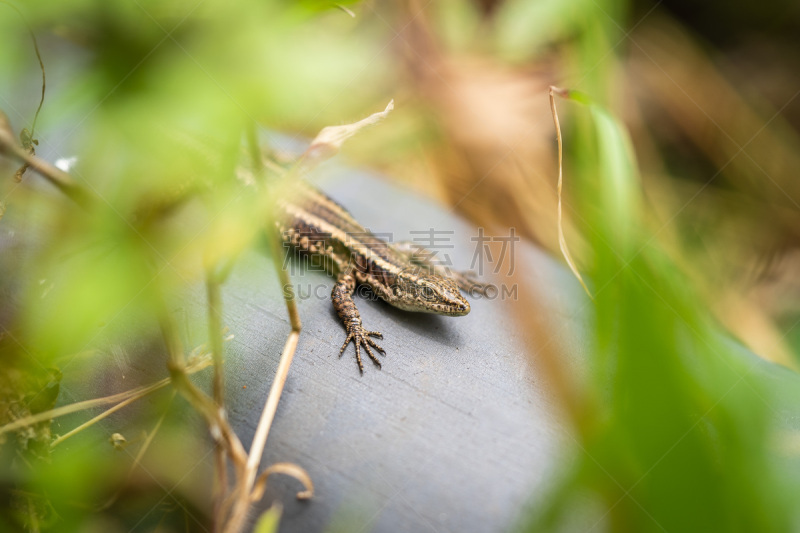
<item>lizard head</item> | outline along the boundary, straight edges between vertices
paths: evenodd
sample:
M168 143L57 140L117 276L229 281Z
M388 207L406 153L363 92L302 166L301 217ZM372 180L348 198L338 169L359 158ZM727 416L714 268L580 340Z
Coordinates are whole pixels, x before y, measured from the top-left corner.
M436 275L417 269L408 269L400 272L392 286L393 301L391 302L394 306L405 310L417 312L426 312L450 316L462 316L468 314L470 310L470 306L468 302L462 295L457 284L454 280Z

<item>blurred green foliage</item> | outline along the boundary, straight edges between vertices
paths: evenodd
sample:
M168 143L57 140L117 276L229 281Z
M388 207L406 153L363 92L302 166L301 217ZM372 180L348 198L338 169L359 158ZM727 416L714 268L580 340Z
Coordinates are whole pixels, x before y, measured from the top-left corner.
M58 390L58 371L98 340L124 342L133 327L163 308L163 293L176 293L204 276L203 265L230 257L253 242L258 229L248 215L253 207L234 178L244 135L255 124L308 134L382 104L397 75L386 62L372 61L383 48L384 29L363 24L328 2L231 1L211 0L98 2L90 0L42 0L25 6L24 14L37 35L48 35L47 47L71 46L72 71L41 117L42 130L69 121L68 140L77 140L78 164L70 172L101 201L85 212L36 187L2 191L8 205L5 216L24 218L31 229L48 228L36 250L22 257L28 281L19 291L21 306L4 315L0 353L6 369L0 388L3 411L0 424L53 407ZM783 474L768 445L772 437L771 392L753 370L753 362L738 356L699 303L694 287L659 241L659 228L648 227L636 162L620 115L617 46L625 35L629 4L619 0L511 1L503 3L485 40L473 38L483 23L476 9L464 2L436 2L437 32L452 50L488 51L509 64L521 64L560 46L585 95L559 104L562 109L571 106L572 123L564 143L575 211L582 215L581 230L590 242L589 274L596 297L591 376L583 394L586 413L574 418L577 458L544 503L539 501L524 529L555 532L569 523L572 514L587 510L590 521L608 531L790 531L797 528L798 481ZM96 512L127 476L110 451L100 453L90 444L101 437L91 431L79 447L49 453L50 430L45 423L2 440L2 481L9 495L0 522L5 530L34 522L68 530L114 531L160 501L159 489L141 479L126 488L135 494L103 512ZM0 16L0 69L10 80L29 71L34 59L27 29L17 17ZM181 421L172 419L162 443L163 456L192 456L182 446ZM181 223L159 215L186 200L186 191L200 191L199 200L190 200ZM182 529L183 520L148 517L147 526ZM182 507L203 509L198 496L179 495ZM32 118L5 108L18 130ZM256 528L273 531L277 516L268 513ZM165 478L175 474L164 464Z
M26 345L33 346L43 362L80 349L92 340L98 325L150 307L155 272L170 277L166 286L187 283L203 273L190 262L205 251L240 233L252 233L251 222L237 216L238 193L234 179L243 133L255 123L310 128L354 105L360 108L371 93L362 85L350 87L366 60L369 47L338 36L351 22L346 13L320 9L331 4L316 2L289 3L256 1L235 3L208 0L199 2L41 2L27 7L26 17L33 28L52 28L90 53L88 62L78 63L58 101L48 102L44 125L60 122L74 111L74 102L97 102L76 122L71 123L69 136L79 131L78 164L70 172L100 200L90 213L81 213L48 200L29 199L32 203L47 202L40 210L45 224L59 230L48 235L40 256L30 261L37 279L55 288L42 298L42 287L31 285L23 326ZM180 227L147 216L154 205L198 188L207 193L209 211L196 215L193 228ZM13 42L7 49L26 50L32 46L18 19L6 17L1 20ZM59 259L86 248L94 251L66 265ZM25 66L14 56L2 68L11 75ZM319 102L335 103L335 107L311 114ZM224 226L225 235L213 230ZM348 98L336 98L347 90Z
M588 103L591 120L575 130L577 142L595 146L598 159L575 170L587 183L600 180L600 196L577 196L595 216L584 219L590 227L596 262L592 270L596 307L595 337L597 344L586 394L589 417L581 417L577 424L578 464L565 478L550 504L529 528L538 531L558 531L558 524L586 504L586 494L597 496L603 510L594 525L613 531L791 531L797 518L792 494L797 494L797 480L785 477L770 448L773 426L769 404L771 396L753 369L760 363L737 355L704 310L699 308L691 284L641 225L639 183L632 151L623 126L603 109L579 94L572 99Z
M2 281L15 305L3 305L0 348L4 369L0 391L0 425L53 408L57 394L60 375L53 369L94 372L91 361L97 346L122 346L155 326L159 315L175 307L170 301L205 276L205 268L232 258L255 238L264 223L254 211L257 207L236 178L235 166L243 159L243 138L259 124L313 134L322 124L339 122L381 95L368 80L380 73L380 63L370 64L372 50L363 37L341 38L357 24L331 2L246 1L233 3L216 0L159 2L147 0L102 3L77 0L37 2L20 7L24 20L2 5L0 67L8 87L32 94L30 67L36 63L28 27L39 37L50 87L37 133L65 126L57 143L43 144L50 150L67 145L69 153L49 152L50 160L78 156L69 174L92 196L88 209L80 209L48 190L30 170L22 186L5 179L1 187L5 221L27 229L21 245L9 244L14 271L25 275ZM1 436L3 498L0 529L115 531L132 527L204 530L194 517L210 520L209 491L166 493L204 456L187 441L184 408L176 408L159 436L158 453L145 455L145 461L164 462L156 466L143 464L134 478L126 470L136 451L112 452L105 435L93 427L51 452L49 421ZM0 101L17 132L32 121L18 102ZM140 412L145 431L153 431L155 408ZM158 473L151 479L138 479L142 471ZM180 206L180 220L165 216ZM73 428L86 417L70 417Z
M262 514L259 518L254 528L254 533L272 533L277 532L281 513L281 508L278 506L273 506Z
M796 500L800 485L776 460L772 444L776 428L771 407L773 396L755 369L760 363L737 354L697 298L697 291L659 241L660 228L645 224L642 184L627 129L605 109L617 107L616 95L623 89L615 83L616 60L607 61L620 37L620 27L608 21L624 19L625 2L592 2L605 16L576 18L568 31L577 39L574 59L584 93L571 93L573 122L566 144L569 173L575 181L569 186L582 218L582 230L590 239L593 256L590 271L595 299L594 349L590 382L585 384L585 411L576 420L577 463L553 492L549 506L538 507L526 529L533 531L558 531L577 514L593 508L581 526L612 531L794 531L798 523ZM561 110L571 102L561 101Z

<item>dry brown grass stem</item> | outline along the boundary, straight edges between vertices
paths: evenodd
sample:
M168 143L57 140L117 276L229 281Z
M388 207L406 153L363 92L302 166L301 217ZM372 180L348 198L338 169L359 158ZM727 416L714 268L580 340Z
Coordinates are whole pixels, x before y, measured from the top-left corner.
M565 98L569 91L554 86L550 86L549 91L550 105L557 136L558 150L558 173L557 194L558 198L557 211L558 240L560 249L569 267L580 283L587 295L593 299L591 294L573 260L568 248L564 234L562 220L562 195L563 171L562 156L563 152L561 130L555 103L555 94Z
M165 378L150 385L138 387L124 392L104 397L81 401L25 417L0 427L0 435L28 426L53 419L84 410L112 404L118 404L91 420L95 421L104 418L120 408L153 392L170 384L171 378ZM189 375L210 366L211 362L206 357L190 363L186 370ZM76 432L74 430L53 442L54 446ZM90 425L86 423L80 427Z

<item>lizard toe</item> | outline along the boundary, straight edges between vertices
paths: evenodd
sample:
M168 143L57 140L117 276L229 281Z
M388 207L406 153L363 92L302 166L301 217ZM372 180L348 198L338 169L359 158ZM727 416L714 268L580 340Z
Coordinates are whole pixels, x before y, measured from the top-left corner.
M366 350L369 356L376 365L380 368L381 364L377 357L374 354L370 348L369 344L365 343L364 344L365 350Z
M354 339L356 333L352 332L350 333L349 333L340 350L339 355L341 357L344 351L350 342ZM356 346L358 346L357 344L356 342Z
M369 345L375 348L383 355L385 355L385 350L371 338L366 339Z

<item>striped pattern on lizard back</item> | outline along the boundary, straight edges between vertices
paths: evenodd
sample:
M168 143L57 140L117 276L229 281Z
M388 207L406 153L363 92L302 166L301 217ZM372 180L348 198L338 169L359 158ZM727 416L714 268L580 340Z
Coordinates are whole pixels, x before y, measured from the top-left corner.
M404 253L368 231L352 217L348 211L323 193L304 182L298 180L292 183L291 193L278 201L276 222L284 244L298 252L324 257L327 270L338 277L331 295L334 307L347 332L347 337L340 351L340 356L351 341L355 344L357 364L362 373L361 347L377 366L381 365L371 348L385 352L371 337L383 337L379 332L366 330L363 326L353 298L356 284L367 284L377 296L394 306L406 310L460 316L469 313L469 305L458 289L469 287L458 278L453 279L437 271L437 267L420 265L408 254Z
M300 253L318 255L327 259L326 266L331 274L338 275L349 269L359 283L367 284L378 296L389 301L388 289L396 284L396 274L410 266L406 258L392 249L389 244L367 230L342 206L320 191L302 182L298 182L289 200L279 203L279 228L283 242Z

